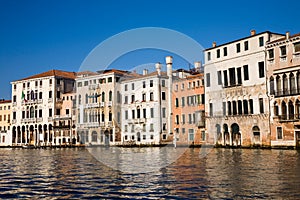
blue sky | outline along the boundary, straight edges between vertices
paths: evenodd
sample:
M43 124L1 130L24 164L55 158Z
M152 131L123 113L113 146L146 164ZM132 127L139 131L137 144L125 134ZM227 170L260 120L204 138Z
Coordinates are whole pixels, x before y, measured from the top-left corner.
M0 82L1 86L0 93L0 98L11 99L11 89L10 82L35 74L52 69L58 69L77 72L81 64L90 51L103 41L116 34L131 29L143 27L162 27L178 31L194 39L205 48L211 47L211 43L215 41L219 44L250 35L250 30L255 28L257 32L268 31L283 33L290 30L291 34L300 32L300 23L297 15L300 4L298 0L280 1L202 1L198 0L192 1L187 0L183 1L133 0L98 0L92 1L64 0L60 1L52 0L17 0L0 0ZM123 56L110 67L128 69L143 63L164 62L164 56L169 53L154 51L150 53L148 52L131 53ZM183 60L174 60L175 67L186 67L189 65Z

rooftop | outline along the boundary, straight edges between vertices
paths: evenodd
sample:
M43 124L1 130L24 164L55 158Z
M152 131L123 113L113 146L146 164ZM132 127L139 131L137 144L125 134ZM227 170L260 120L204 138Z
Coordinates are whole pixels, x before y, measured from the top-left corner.
M51 77L51 76L64 78L71 79L75 79L76 77L76 72L70 72L59 70L49 70L49 71L38 74L31 76L29 76L29 77L18 80L17 81L27 80L39 78L46 77Z

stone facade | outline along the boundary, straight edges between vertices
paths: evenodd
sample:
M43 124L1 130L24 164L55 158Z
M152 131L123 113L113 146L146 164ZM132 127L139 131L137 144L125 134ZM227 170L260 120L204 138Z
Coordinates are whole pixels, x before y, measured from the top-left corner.
M12 144L11 137L11 100L6 100L2 99L4 100L0 100L0 146L9 146Z

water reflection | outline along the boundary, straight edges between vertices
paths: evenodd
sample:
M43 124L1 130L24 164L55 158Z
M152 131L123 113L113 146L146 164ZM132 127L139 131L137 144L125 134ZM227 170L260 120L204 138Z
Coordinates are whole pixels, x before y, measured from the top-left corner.
M171 164L149 173L135 173L123 172L112 169L98 161L85 149L0 149L1 156L0 185L0 198L94 198L103 199L114 198L135 199L145 197L151 199L246 199L254 198L277 199L299 199L300 195L299 187L300 183L300 157L298 151L290 150L259 150L237 149L214 149L205 157L201 156L201 149L186 149L178 160ZM145 157L146 163L163 163L167 155L157 153L158 158ZM157 150L145 149L151 154ZM135 152L139 153L139 149L134 149Z

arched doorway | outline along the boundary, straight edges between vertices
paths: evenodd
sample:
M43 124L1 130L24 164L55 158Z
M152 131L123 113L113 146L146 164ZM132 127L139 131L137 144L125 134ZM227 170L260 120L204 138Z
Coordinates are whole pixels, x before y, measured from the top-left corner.
M94 131L92 133L92 142L95 143L96 143L98 138L97 137L97 133L98 132Z
M228 125L226 124L223 125L224 140L224 145L230 145L230 138L229 134Z
M107 145L108 146L110 142L110 133L107 129L104 131L105 141L104 140L105 145Z
M15 144L16 142L16 129L15 125L12 129L12 143Z
M216 124L216 143L218 144L222 142L222 138L221 127L219 124Z
M260 130L258 126L254 126L252 129L253 135L253 144L256 145L260 145Z
M235 123L231 125L232 142L232 145L235 146L240 146L241 144L241 137L240 130L238 124Z

